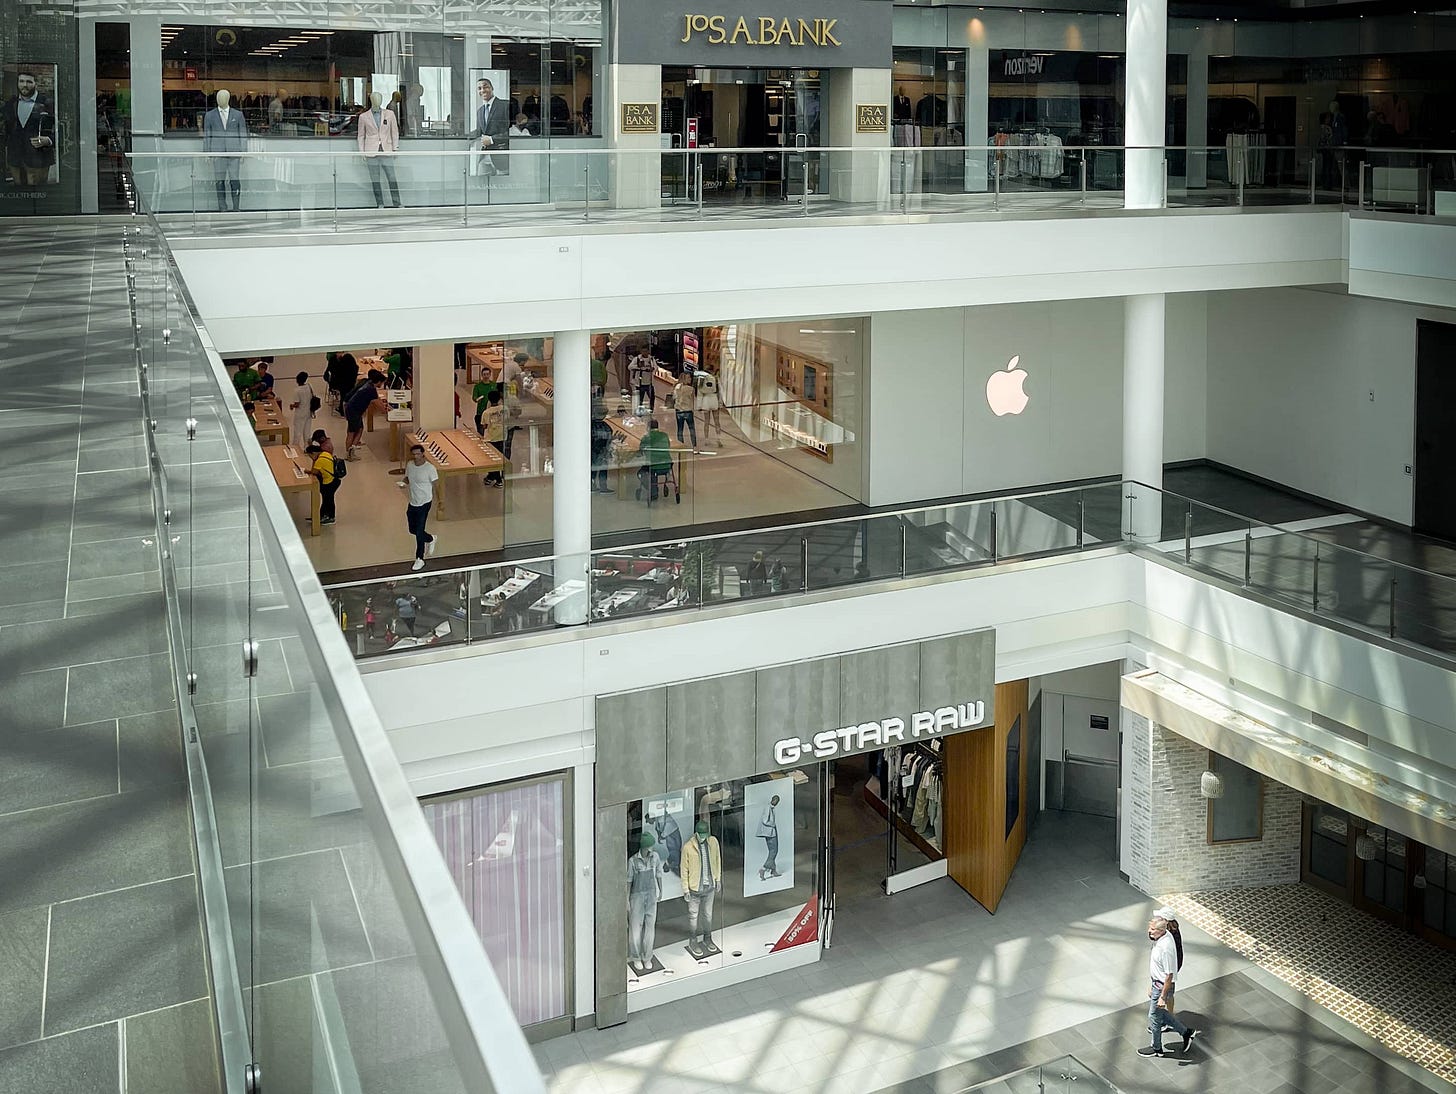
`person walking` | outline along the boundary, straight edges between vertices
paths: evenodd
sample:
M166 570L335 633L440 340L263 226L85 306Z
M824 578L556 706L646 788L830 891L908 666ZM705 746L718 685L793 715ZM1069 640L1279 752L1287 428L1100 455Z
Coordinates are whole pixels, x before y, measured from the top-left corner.
M395 600L396 615L398 623L408 629L411 636L416 636L416 625L418 610L418 601L413 595L405 594L399 594Z
M599 392L593 397L590 424L591 466L592 490L599 493L608 494L615 492L608 482L613 432L607 421L607 408Z
M505 409L500 388L498 387L489 392L483 417L484 433L485 439L508 459L508 453L504 451L506 434L505 427ZM490 471L484 477L484 485L503 488L504 480L502 471Z
M1187 1054L1198 1031L1188 1027L1177 1018L1174 1012L1175 979L1179 971L1179 948L1173 935L1169 930L1169 920L1176 922L1168 908L1160 908L1148 922L1148 937L1152 945L1149 969L1150 979L1149 1026L1152 1036L1152 1044L1139 1049L1137 1054L1147 1057L1162 1057L1168 1054L1163 1047L1163 1030L1167 1028L1182 1036L1182 1043L1178 1050L1179 1054Z
M682 444L685 424L690 434L692 447L696 449L698 444L695 418L696 398L696 388L692 371L685 369L679 376L672 390L676 419L678 443Z
M437 539L427 531L426 526L433 499L435 485L439 478L438 469L426 460L424 446L415 443L410 450L411 461L406 465L405 473L408 490L407 525L410 533L416 539L416 551L411 570L417 571L424 568L426 555L434 556L437 548Z
M765 863L758 871L760 882L770 877L779 877L780 873L777 869L776 860L779 844L776 811L781 799L778 795L774 795L764 811L758 827L758 837L766 840L767 856Z

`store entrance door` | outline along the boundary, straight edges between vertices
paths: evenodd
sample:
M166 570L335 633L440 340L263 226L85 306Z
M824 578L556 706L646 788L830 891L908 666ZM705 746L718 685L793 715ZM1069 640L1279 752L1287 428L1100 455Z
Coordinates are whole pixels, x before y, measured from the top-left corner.
M1456 509L1450 505L1451 492L1456 486L1456 432L1450 428L1451 415L1456 411L1456 325L1420 320L1418 324L1415 481L1414 486L1414 528L1418 533L1456 542Z
M679 190L683 199L708 204L750 204L803 201L806 173L810 195L818 191L819 157L794 151L822 145L821 105L823 86L820 70L770 69L663 68L663 132L672 134L673 146L687 151L695 136L700 153L683 155L679 164L664 164L664 187ZM701 195L698 190L697 168L702 172Z

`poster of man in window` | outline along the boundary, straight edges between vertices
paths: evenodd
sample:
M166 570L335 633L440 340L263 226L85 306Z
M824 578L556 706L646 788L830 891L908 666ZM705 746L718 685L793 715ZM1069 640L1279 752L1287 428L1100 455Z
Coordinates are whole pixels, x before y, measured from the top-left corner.
M9 63L3 67L3 103L0 107L0 138L3 142L4 156L5 191L13 195L42 195L46 189L59 182L58 159L60 139L56 101L58 70L55 64Z

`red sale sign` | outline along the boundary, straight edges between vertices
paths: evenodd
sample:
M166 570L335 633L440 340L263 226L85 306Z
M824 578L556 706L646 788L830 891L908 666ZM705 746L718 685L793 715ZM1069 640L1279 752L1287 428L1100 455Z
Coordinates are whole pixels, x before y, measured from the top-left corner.
M808 902L772 948L770 952L777 952L798 945L817 940L819 900L816 893Z

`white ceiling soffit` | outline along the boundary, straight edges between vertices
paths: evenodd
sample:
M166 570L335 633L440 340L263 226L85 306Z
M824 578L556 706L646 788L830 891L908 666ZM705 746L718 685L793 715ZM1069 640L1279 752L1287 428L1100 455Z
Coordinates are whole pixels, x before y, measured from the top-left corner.
M1153 669L1122 676L1121 704L1174 733L1305 794L1452 855L1456 855L1456 787L1449 797L1436 797L1320 749L1306 741L1248 717L1190 689Z

